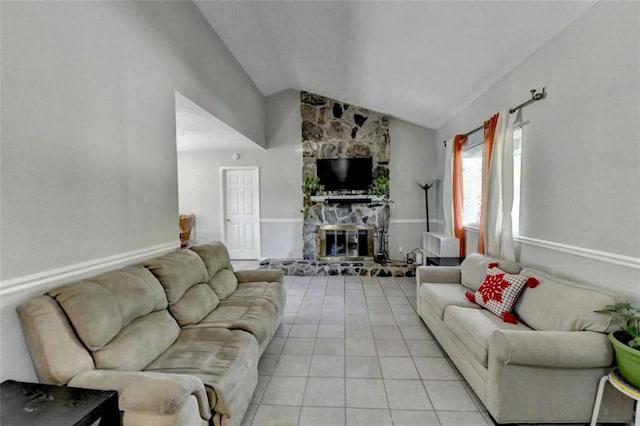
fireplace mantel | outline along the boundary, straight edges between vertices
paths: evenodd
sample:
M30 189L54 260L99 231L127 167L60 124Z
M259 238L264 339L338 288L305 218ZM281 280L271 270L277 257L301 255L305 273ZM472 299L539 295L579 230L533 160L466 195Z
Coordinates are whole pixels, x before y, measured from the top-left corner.
M312 201L317 203L338 204L342 203L347 204L359 204L357 203L368 204L374 202L380 202L385 198L378 196L362 194L343 194L341 195L328 195L312 196L311 199Z

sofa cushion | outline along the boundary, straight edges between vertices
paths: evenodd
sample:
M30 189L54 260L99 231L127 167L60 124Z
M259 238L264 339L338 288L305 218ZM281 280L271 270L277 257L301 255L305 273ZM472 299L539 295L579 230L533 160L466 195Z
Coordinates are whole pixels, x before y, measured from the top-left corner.
M102 348L92 353L96 367L100 369L130 371L138 371L143 369L171 346L177 338L180 332L180 328L167 310L161 310L138 318L120 332L114 339Z
M193 252L189 250L179 250L151 260L144 264L158 280L162 285L167 295L169 305L176 303L185 293L188 289L197 284L207 282L207 271L201 258Z
M258 345L256 339L251 335L243 331L228 330L223 328L205 328L183 329L175 343L155 361L147 367L144 371L186 374L200 378L205 385L211 407L217 413L238 419L231 424L239 424L257 384Z
M598 289L588 288L571 281L554 277L546 273L530 268L522 269L522 274L535 277L539 280L539 284L534 291L525 291L519 300L514 310L520 319L533 329L549 331L585 331L608 332L616 325L612 323L612 317L608 314L593 312L616 302L614 296Z
M466 287L474 291L478 288L483 281L489 263L498 263L498 267L507 273L514 274L518 274L520 271L520 266L516 263L505 260L492 258L478 253L472 253L465 258L461 265L461 283Z
M227 299L222 305L217 308L195 325L189 326L194 328L203 327L218 327L227 328L233 330L242 330L251 334L256 338L261 349L265 349L276 330L277 323L276 310L270 303L258 304L247 304L243 306L239 304L231 304Z
M156 278L146 269L140 266L126 268L63 286L49 291L48 294L58 302L70 320L77 334L86 347L93 351L99 350L109 342L124 328L137 319L156 311L166 309L167 301L164 290Z
M39 381L46 384L63 385L79 373L94 369L94 362L88 350L79 340L68 319L58 303L50 296L38 296L21 304L17 309L26 341Z
M282 283L276 282L248 282L238 284L236 291L231 294L226 300L245 300L252 301L261 300L269 302L275 307L278 318L283 312L286 301L286 291Z
M466 288L459 284L431 283L423 283L420 287L419 297L421 298L421 302L427 306L438 318L443 319L445 310L448 306L458 306L480 310L480 306L467 300L465 297Z
M533 287L538 285L537 279L520 275L506 273L490 262L485 278L483 282L474 293L468 292L466 294L468 300L477 304L485 308L506 322L517 323L516 317L512 311L518 299L524 290L526 286Z
M496 330L529 330L531 329L522 323L516 324L506 323L496 316L484 309L472 309L456 306L451 306L445 309L444 319L444 323L452 335L456 336L458 340L462 342L475 359L485 367L488 365L488 354L491 335Z
M189 248L198 255L205 264L208 276L208 281L220 300L225 298L235 291L237 287L238 281L233 271L228 252L225 246L219 242L210 242L212 243L200 244Z
M219 305L219 300L211 287L206 283L201 283L189 288L177 302L170 306L169 310L180 326L185 326L197 323L214 310Z
M208 283L220 299L225 299L234 292L237 288L238 282L236 277L232 270L228 269L222 269L217 272L213 277L209 279Z

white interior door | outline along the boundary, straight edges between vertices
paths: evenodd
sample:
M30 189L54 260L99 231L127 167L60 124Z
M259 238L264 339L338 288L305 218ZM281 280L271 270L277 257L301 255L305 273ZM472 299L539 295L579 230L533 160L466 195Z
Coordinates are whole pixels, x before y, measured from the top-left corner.
M223 239L232 259L257 259L260 255L259 178L259 170L256 166L248 168L221 168L221 176L223 200Z

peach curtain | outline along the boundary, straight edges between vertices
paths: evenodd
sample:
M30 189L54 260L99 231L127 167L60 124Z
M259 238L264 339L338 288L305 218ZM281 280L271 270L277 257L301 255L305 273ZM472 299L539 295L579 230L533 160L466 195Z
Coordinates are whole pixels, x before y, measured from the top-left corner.
M490 166L490 162L499 115L497 112L488 120L484 122L484 136L483 159L482 188L482 193L479 228L478 239L478 245L477 249L478 253L485 253L485 232L487 216L487 210L488 190L489 188L488 181Z
M467 136L463 134L459 134L454 137L453 142L453 165L452 172L453 206L453 214L454 236L459 239L460 245L459 257L464 257L466 253L465 242L465 233L463 221L463 180L462 157L462 149L467 140Z

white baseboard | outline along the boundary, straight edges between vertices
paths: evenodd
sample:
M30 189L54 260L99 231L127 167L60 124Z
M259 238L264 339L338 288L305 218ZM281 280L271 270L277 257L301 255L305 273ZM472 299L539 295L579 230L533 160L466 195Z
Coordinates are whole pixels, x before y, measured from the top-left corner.
M164 254L177 249L180 247L180 241L168 243L122 253L62 267L10 279L6 280L0 281L0 297L10 294L18 292L65 282L70 282L129 265Z

